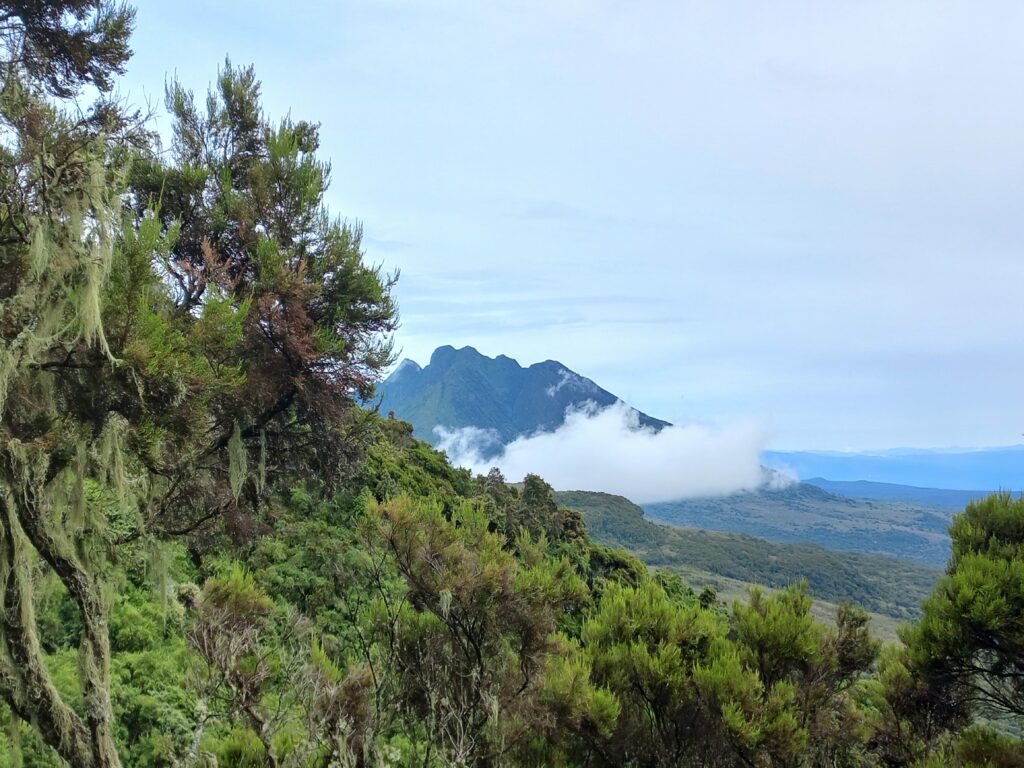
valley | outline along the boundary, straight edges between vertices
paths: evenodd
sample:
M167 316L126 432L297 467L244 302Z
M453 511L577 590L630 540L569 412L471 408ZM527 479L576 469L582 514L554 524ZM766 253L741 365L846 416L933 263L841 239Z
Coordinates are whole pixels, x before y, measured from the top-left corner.
M786 543L812 543L828 549L886 556L937 567L944 567L949 555L949 540L947 530L952 517L952 510L909 502L854 498L829 492L808 483L797 483L781 489L766 488L714 498L698 498L642 505L652 520L673 525L743 534Z
M590 535L599 542L626 549L651 566L676 572L698 589L708 584L734 595L742 593L747 584L758 584L773 588L782 588L806 578L814 597L829 603L856 602L872 612L902 621L916 618L922 600L930 592L941 573L938 568L891 558L854 552L835 552L810 543L776 543L746 535L659 524L646 517L642 508L622 497L609 494L581 491L568 491L555 494L559 503L582 512Z

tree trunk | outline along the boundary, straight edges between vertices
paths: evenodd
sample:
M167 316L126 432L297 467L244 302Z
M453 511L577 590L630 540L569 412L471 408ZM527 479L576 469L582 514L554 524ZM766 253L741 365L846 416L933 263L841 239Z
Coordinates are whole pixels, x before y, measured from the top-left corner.
M27 498L17 498L8 491L0 497L0 587L2 591L0 622L10 664L0 666L0 692L18 716L37 725L45 741L73 768L121 768L113 737L113 715L110 697L109 645L106 612L99 583L81 565L76 558L67 556L44 528L39 514L33 514ZM69 707L53 684L39 642L33 603L29 541L55 571L79 607L83 625L79 648L82 687L86 710L84 719Z

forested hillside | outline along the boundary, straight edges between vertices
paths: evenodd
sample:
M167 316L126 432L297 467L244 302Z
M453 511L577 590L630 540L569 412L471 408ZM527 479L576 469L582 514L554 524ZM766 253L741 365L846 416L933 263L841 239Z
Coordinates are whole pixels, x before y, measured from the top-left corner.
M323 204L329 178L315 122L265 115L254 69L224 64L205 99L175 81L166 88L173 133L170 148L161 147L147 122L108 94L129 60L133 10L95 0L0 4L0 596L0 766L97 768L191 766L242 768L597 766L749 768L753 766L1020 766L1021 743L975 722L1024 717L1022 503L1000 495L971 506L954 523L950 568L898 644L879 649L862 608L842 604L831 627L814 621L810 598L799 585L725 605L625 552L593 541L580 512L561 505L540 476L512 485L496 471L476 478L412 435L412 425L361 408L389 363L396 318L392 279L367 260L359 228L331 216Z
M745 534L778 542L808 542L833 550L885 555L938 568L946 562L950 554L948 528L952 514L948 509L911 502L854 498L829 492L809 483L796 483L782 488L769 487L712 498L692 498L644 505L645 512L654 520L675 525Z
M749 536L658 524L646 518L643 509L622 497L599 492L557 492L558 502L583 512L591 536L597 541L629 550L650 565L671 570L695 569L737 580L784 588L806 579L814 595L829 602L855 602L872 611L903 620L917 617L922 601L933 589L941 574L938 569L885 557L833 551L808 543L780 544Z

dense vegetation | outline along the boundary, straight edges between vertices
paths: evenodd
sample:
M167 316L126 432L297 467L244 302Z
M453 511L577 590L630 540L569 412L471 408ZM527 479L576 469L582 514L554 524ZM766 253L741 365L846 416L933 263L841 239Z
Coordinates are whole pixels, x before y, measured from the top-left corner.
M1021 744L991 729L964 728L976 711L991 719L1020 716L1024 503L1001 497L970 508L957 524L949 573L902 644L879 651L862 609L842 605L831 628L816 623L801 585L726 607L626 554L591 541L579 513L558 504L551 488L536 475L513 487L496 472L475 478L411 435L411 425L359 409L390 357L389 334L396 322L388 278L364 262L358 229L331 218L322 206L328 167L316 157L317 129L312 123L266 119L253 71L225 66L204 103L176 83L167 90L175 127L171 153L160 152L139 122L103 96L127 60L132 11L97 0L45 3L1 3L0 172L0 766L122 766L857 766L1020 765ZM102 96L84 115L64 102L89 86Z
M660 525L646 518L643 509L622 497L604 493L573 491L556 493L560 503L584 512L590 535L597 541L629 550L649 565L685 573L695 569L737 580L781 588L806 579L815 596L830 602L854 602L872 611L904 620L917 617L923 600L933 588L941 573L938 569L888 558L849 552L836 552L808 543L779 544L745 535Z

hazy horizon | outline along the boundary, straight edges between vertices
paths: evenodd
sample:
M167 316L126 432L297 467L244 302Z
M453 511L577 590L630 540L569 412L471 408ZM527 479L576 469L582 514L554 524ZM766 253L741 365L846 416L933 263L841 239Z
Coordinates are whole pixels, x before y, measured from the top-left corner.
M1024 448L1024 440L1001 444L971 445L958 445L954 444L922 447L909 445L883 445L854 448L821 447L812 445L808 446L779 448L773 445L764 445L763 452L806 452L824 455L848 456L852 455L869 456L894 456L906 454L963 453L982 452L993 449ZM433 350L420 360L402 354L389 369L387 375L394 373L405 361L411 361L421 368L428 366ZM550 358L526 361L501 353L493 355L484 355L493 359L501 354L525 368L551 360ZM655 418L660 418L659 414L646 411L642 404L624 401L626 404ZM483 352L472 345L463 345L484 354ZM443 344L439 347L450 346L457 349L464 348ZM585 372L573 371L588 378ZM599 386L603 386L600 381L595 381ZM764 443L771 442L765 438ZM685 422L691 424L700 422ZM558 360L554 362L565 363Z
M929 4L702 3L570 1L457 5L427 0L304 3L303 12L267 1L245 5L139 3L133 58L121 90L131 101L161 104L164 81L174 75L201 95L228 53L236 64L254 63L269 114L321 122L322 154L333 161L332 212L363 222L368 259L403 272L396 292L404 322L396 340L404 355L422 362L435 347L472 345L488 356L507 355L525 363L555 358L642 410L675 423L757 424L773 449L849 449L1016 445L1024 431L1024 348L1018 287L1024 283L1024 220L1017 209L1024 182L1024 108L1018 99L1024 53L1014 34L1024 21L1024 7L1010 2Z

